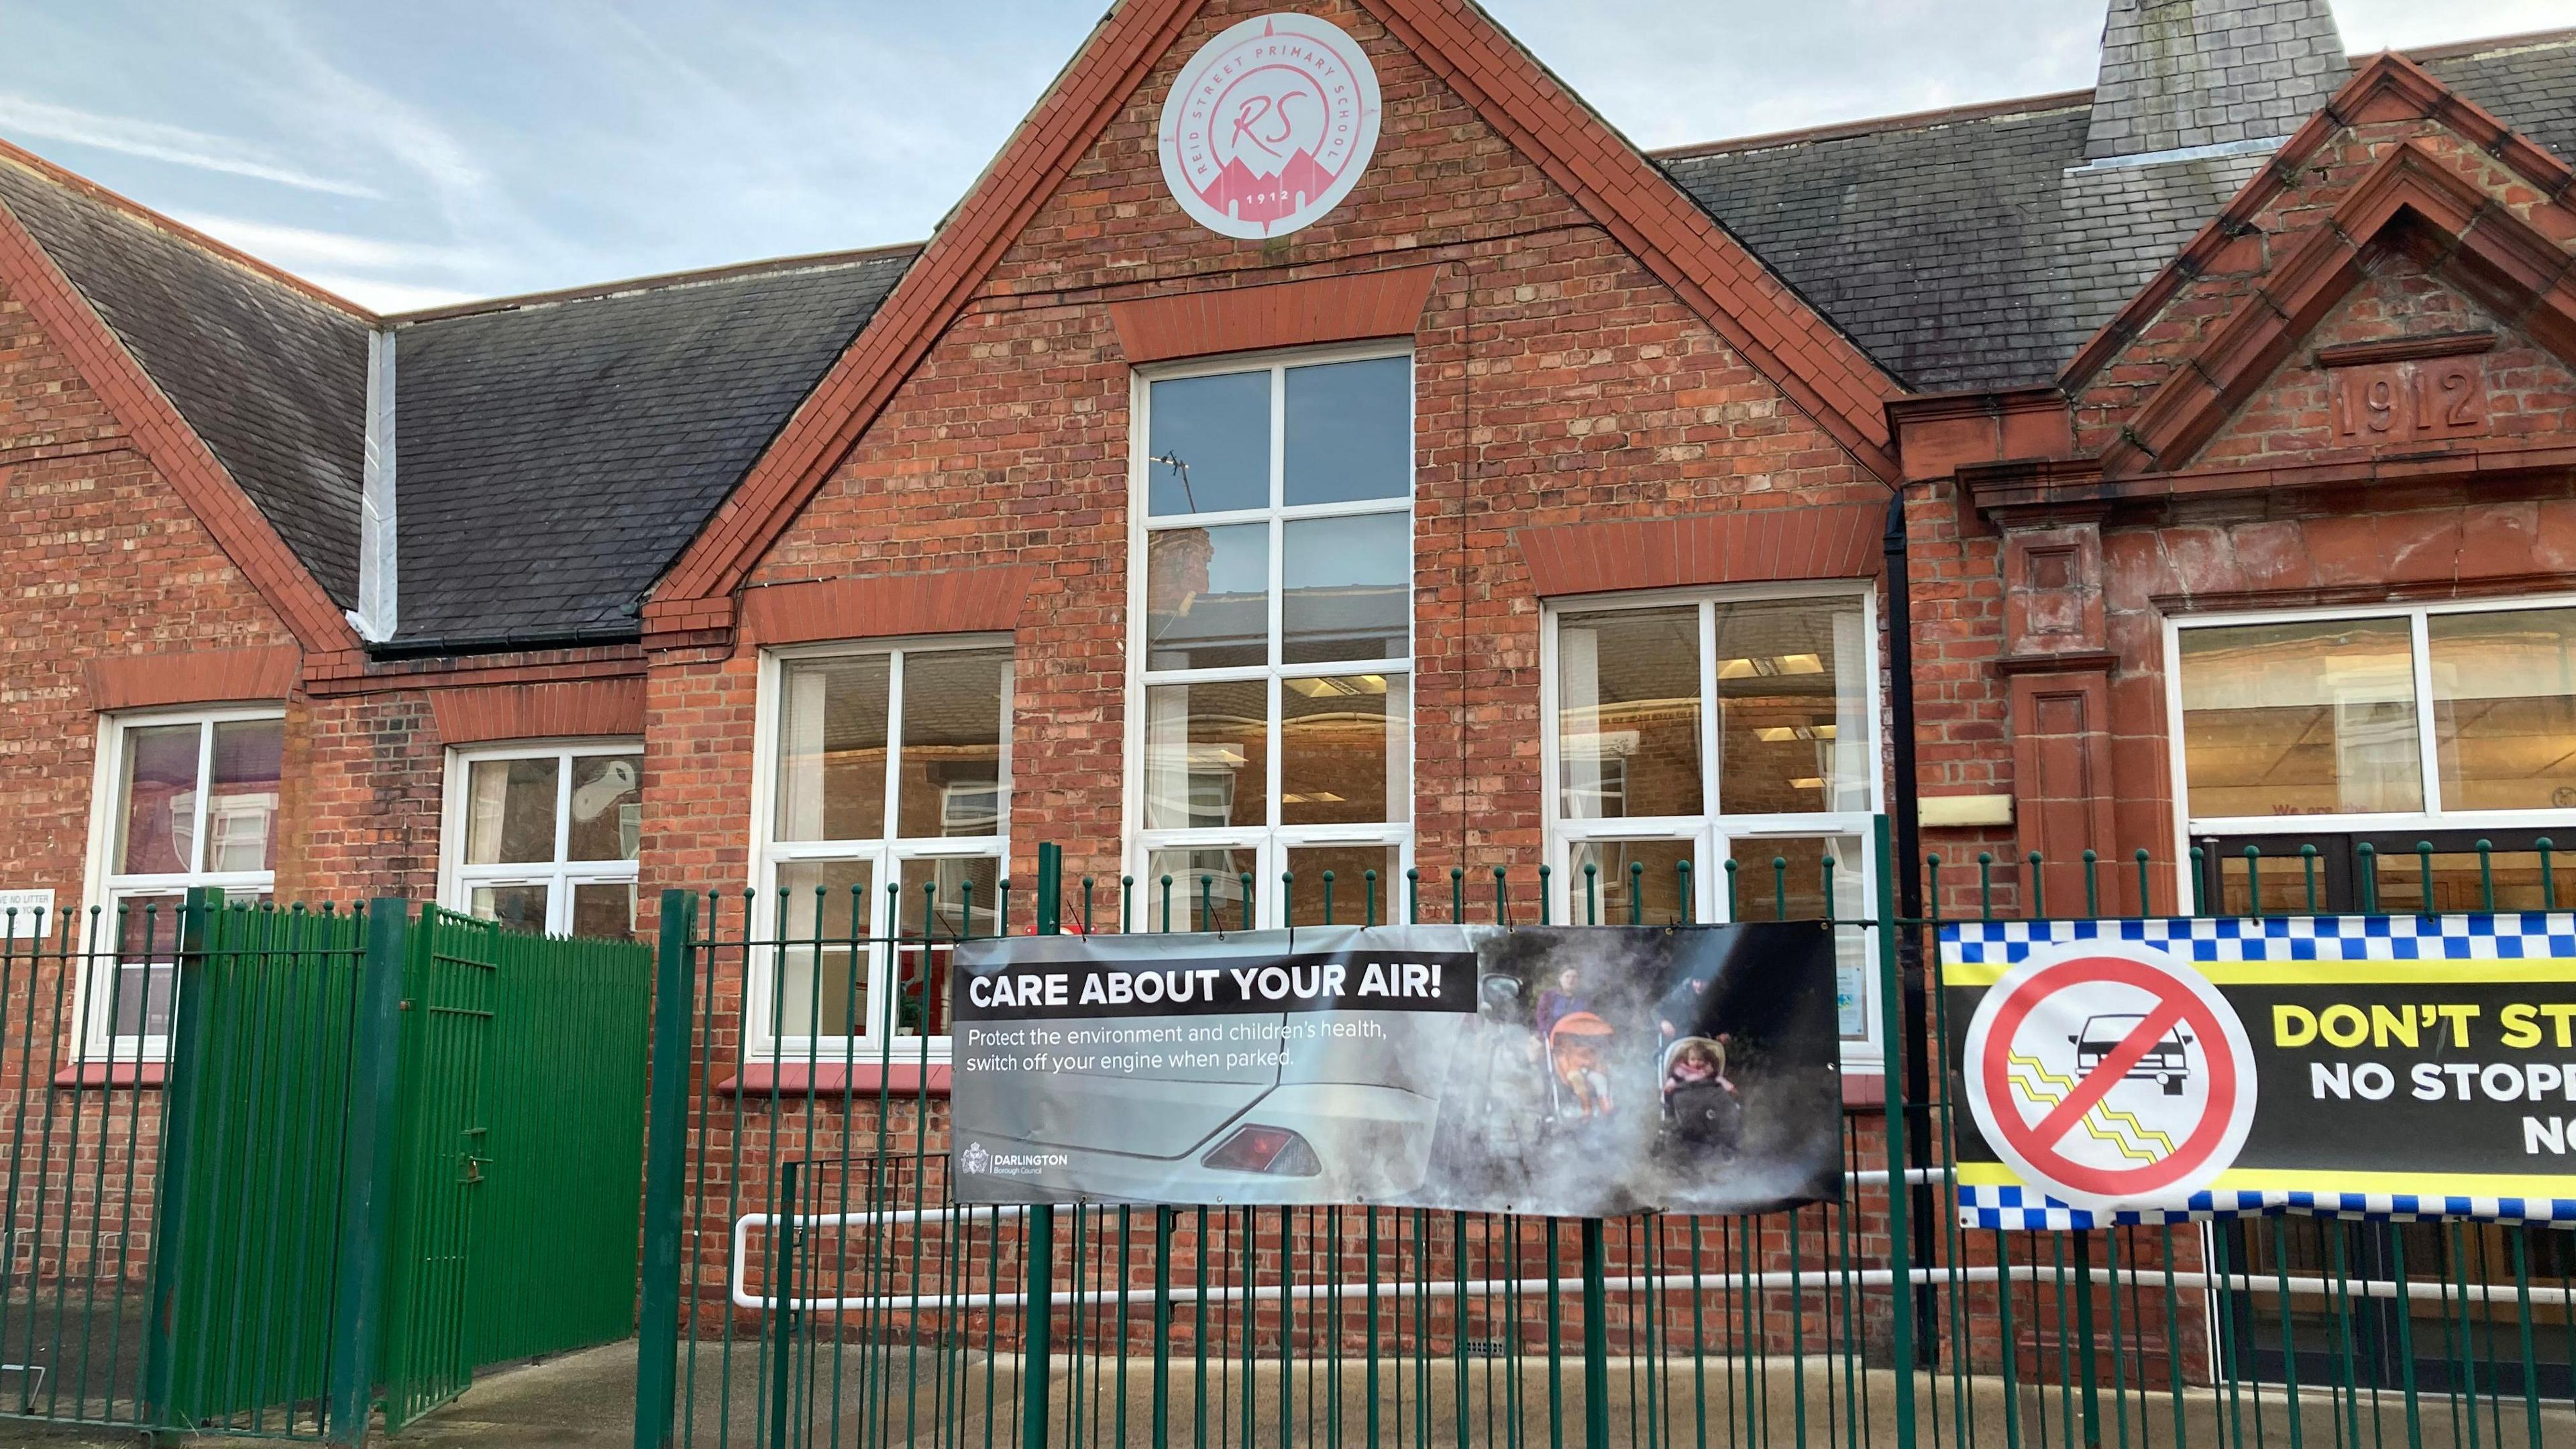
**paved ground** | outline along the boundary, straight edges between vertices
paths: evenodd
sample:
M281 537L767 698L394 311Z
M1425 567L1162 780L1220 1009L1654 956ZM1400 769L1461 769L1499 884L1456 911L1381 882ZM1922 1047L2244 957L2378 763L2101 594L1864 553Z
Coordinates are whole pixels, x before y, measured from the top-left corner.
M1803 1368L1775 1358L1749 1381L1742 1366L1682 1359L1654 1368L1624 1359L1613 1364L1607 1416L1611 1449L1696 1442L1693 1422L1704 1402L1711 1442L1827 1446L1850 1441L1849 1411L1857 1406L1872 1428L1867 1443L1892 1446L1893 1374L1868 1372L1849 1384L1817 1358ZM1016 1361L974 1355L947 1359L948 1385L939 1384L939 1354L880 1350L873 1362L851 1346L835 1374L827 1351L790 1386L803 1444L848 1443L983 1444L989 1368L993 1442L1017 1443ZM474 1388L393 1443L484 1449L627 1449L633 1438L634 1348L630 1342L488 1373ZM710 1344L697 1357L693 1446L762 1449L771 1384L753 1345L738 1345L730 1363ZM1549 1443L1547 1363L1523 1360L1516 1394L1504 1360L1472 1360L1468 1372L1468 1416L1473 1443L1503 1444L1517 1398L1524 1444ZM2201 1388L2182 1396L2187 1446L2289 1445L2288 1402L2276 1391L2228 1396ZM1448 1443L1458 1397L1454 1364L1382 1363L1379 1412L1410 1438L1421 1415L1433 1425L1432 1443ZM1277 1449L1281 1444L1279 1366L1260 1365L1251 1378L1250 1435L1243 1434L1245 1384L1239 1363L1211 1386L1209 1438L1223 1435L1240 1449ZM1115 1362L1086 1361L1081 1385L1059 1374L1049 1394L1059 1439L1101 1449L1115 1442L1119 1400ZM1962 1407L1947 1379L1918 1382L1924 1443L1956 1441L1956 1416L1965 1408L1973 1446L2006 1443L2005 1396L1996 1381L1974 1381ZM2357 1422L2364 1442L2409 1443L2399 1396L2348 1406L2308 1393L2300 1401L2306 1443L2343 1442ZM2483 1406L2474 1430L2437 1399L2425 1401L2416 1442L2430 1449L2529 1442L2533 1431L2519 1402ZM1331 1365L1301 1361L1287 1382L1296 1445L1327 1440ZM0 1422L0 1445L47 1449L125 1449L135 1437ZM2017 1402L2021 1443L2066 1442L2058 1389L2024 1388ZM2173 1444L2174 1399L2130 1394L2125 1407L2133 1442ZM1127 1364L1125 1443L1151 1443L1151 1361ZM1367 1413L1366 1364L1346 1359L1340 1365L1344 1443L1361 1441ZM1190 1439L1196 1414L1191 1362L1185 1357L1169 1369L1172 1442ZM1568 1363L1561 1388L1566 1441L1579 1444L1585 1416L1579 1366ZM2576 1446L2576 1413L2552 1406L2537 1425L2540 1444ZM896 1384L880 1426L863 1424L863 1387ZM2120 1407L2105 1388L2103 1442L2116 1440Z

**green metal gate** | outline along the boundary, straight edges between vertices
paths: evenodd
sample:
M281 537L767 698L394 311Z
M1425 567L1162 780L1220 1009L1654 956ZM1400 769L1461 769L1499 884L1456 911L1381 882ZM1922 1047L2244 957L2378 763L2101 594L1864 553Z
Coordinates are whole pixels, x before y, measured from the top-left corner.
M388 1291L382 1367L384 1413L389 1430L400 1429L465 1390L475 1365L468 1329L476 1219L491 1151L484 1090L497 987L498 925L431 907L423 910L414 930L403 999L401 1103L388 1255Z
M354 1442L378 1408L397 1430L465 1388L475 1367L623 1337L632 1322L651 956L637 944L535 938L394 899L347 911L229 904L203 891L178 904L144 903L0 925L0 1419Z

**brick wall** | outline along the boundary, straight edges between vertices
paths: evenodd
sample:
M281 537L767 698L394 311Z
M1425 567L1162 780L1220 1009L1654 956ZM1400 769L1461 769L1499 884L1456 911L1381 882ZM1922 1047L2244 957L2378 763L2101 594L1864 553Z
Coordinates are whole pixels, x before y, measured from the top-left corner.
M7 619L0 636L0 786L0 877L12 888L51 886L65 905L81 893L97 727L82 668L93 657L293 644L275 615L135 447L124 425L6 287L0 286L0 527L10 541Z
M83 665L95 658L293 645L292 637L168 484L136 449L126 427L6 285L0 283L0 535L9 541L5 618L0 628L0 874L8 888L51 888L61 909L82 902L98 724ZM40 1085L74 1063L77 982L65 973L61 951L81 949L86 926L76 920L43 955L32 942L16 941L0 977L0 1008L22 1040L15 1050L0 1050L0 1118L21 1142L32 1141L11 1219L25 1225L4 1249L16 1271L132 1279L143 1271L151 1219L150 1166L159 1133L159 1093L124 1090L56 1094ZM37 1195L48 1188L54 1196L38 1228Z
M1197 228L1166 195L1153 143L1162 95L1189 52L1250 8L1220 3L1196 18L1014 243L990 279L755 572L760 585L887 571L1023 564L1038 574L1019 619L1013 870L1025 879L1040 840L1064 842L1070 874L1118 874L1125 678L1129 373L1106 304L1130 298L1427 265L1439 269L1416 336L1416 654L1414 704L1416 854L1426 868L1534 865L1540 840L1537 600L1509 531L1523 525L1885 499L1884 490L1459 98L1355 5L1324 12L1370 48L1385 101L1383 136L1367 177L1325 223L1269 244L1232 242ZM745 878L752 672L747 648L716 658L668 654L656 661L646 878L739 885Z
M2576 479L2561 462L2499 467L2576 436L2576 381L2549 313L2440 224L2438 199L2356 237L2349 285L2301 303L2292 259L2353 217L2407 165L2430 184L2489 199L2475 226L2515 226L2523 248L2576 245L2576 215L2441 122L2380 113L2332 135L2106 359L2071 398L2075 457L2105 453L2130 474L2118 492L2093 491L1981 513L1955 477L1920 482L1909 493L1921 782L1926 794L2013 794L2020 816L2012 828L1925 831L1926 848L1944 855L1945 910L1979 906L1978 853L1993 855L1999 910L2025 901L2021 856L2034 847L2065 863L2046 879L2052 906L2082 886L2076 851L2100 851L2105 909L2138 909L2134 850L2149 850L2155 908L2173 908L2176 821L2163 631L2168 619L2197 612L2540 593L2576 582ZM2182 427L2155 406L2225 380L2249 320L2275 327L2277 359L2201 430ZM2046 536L2097 562L2098 581L2054 591L2035 585L2020 561ZM2085 610L2067 645L2093 658L2045 662L2029 621L2061 603ZM2052 762L2084 788L2080 800L2040 774Z

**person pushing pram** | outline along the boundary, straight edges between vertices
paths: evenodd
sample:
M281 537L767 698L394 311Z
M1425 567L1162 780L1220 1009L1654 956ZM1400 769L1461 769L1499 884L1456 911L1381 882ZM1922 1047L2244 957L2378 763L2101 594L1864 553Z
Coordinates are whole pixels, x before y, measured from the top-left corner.
M1550 1073L1552 1102L1557 1117L1606 1118L1617 1110L1611 1089L1609 1066L1615 1028L1595 1009L1577 968L1569 966L1559 972L1555 984L1540 992L1534 1024L1546 1047Z

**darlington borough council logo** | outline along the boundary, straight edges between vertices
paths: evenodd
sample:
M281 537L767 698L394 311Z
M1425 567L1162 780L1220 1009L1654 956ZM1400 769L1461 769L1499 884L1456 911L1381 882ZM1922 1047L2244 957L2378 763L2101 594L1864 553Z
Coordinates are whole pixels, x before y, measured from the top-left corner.
M1337 26L1316 17L1279 12L1238 23L1202 46L1185 65L1166 100L1159 131L1161 165L1168 186L1187 214L1213 231L1242 240L1288 235L1320 219L1348 194L1369 161L1379 134L1380 100L1376 77L1361 47Z

